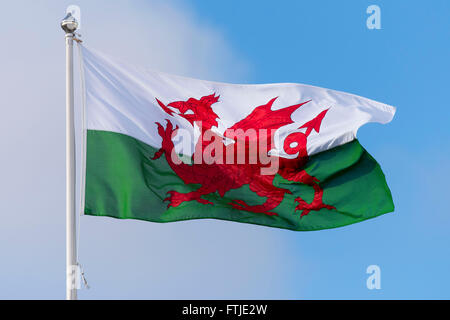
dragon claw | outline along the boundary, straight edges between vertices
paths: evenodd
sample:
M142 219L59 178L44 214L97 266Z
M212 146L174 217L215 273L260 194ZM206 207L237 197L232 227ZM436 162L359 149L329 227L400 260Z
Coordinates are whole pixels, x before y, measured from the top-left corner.
M161 148L156 152L155 152L154 156L150 159L152 160L156 160L160 158L164 152L165 151Z
M168 196L162 201L169 201L168 208L171 207L176 207L180 205L181 203L194 200L200 203L205 204L213 204L212 202L205 199L199 198L201 197L192 193L180 193L176 191L169 191L167 192Z
M319 202L315 200L310 204L309 204L300 197L295 198L295 202L298 202L298 204L295 208L295 211L299 211L302 210L302 212L300 216L300 218L304 216L309 214L311 210L317 211L324 208L329 210L336 209L334 206L324 204L320 199L320 202Z
M157 125L158 129L158 133L162 138L164 135L164 128L159 122L155 122L156 126Z

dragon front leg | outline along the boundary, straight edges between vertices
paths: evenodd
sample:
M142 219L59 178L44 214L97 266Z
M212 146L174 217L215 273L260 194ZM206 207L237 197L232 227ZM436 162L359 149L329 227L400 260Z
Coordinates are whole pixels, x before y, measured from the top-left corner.
M166 119L167 124L165 129L159 122L155 122L158 128L158 134L161 136L162 140L161 147L154 155L154 156L150 159L155 160L161 157L164 153L164 152L169 153L171 152L174 146L172 140L172 139L176 134L177 129L178 131L178 126L176 126L174 130L173 125L169 120Z

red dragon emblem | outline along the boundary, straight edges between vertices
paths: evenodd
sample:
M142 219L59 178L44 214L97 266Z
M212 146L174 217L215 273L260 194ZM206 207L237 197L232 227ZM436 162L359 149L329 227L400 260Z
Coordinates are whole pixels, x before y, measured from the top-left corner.
M285 138L283 144L284 152L289 155L295 155L294 159L272 155L268 157L277 157L278 165L278 172L271 174L261 174L261 169L269 165L259 159L250 162L247 156L245 163L237 161L228 161L230 156L235 158L238 151L238 141L241 137L231 134L240 128L244 132L252 128L257 135L244 137L244 149L248 150L253 139L267 139L267 150L271 150L274 146L274 132L281 127L294 123L291 118L292 113L310 101L275 110L270 109L277 98L271 99L268 103L255 108L249 115L226 130L222 136L211 131L212 127L217 127L219 116L212 110L212 105L219 101L219 96L212 94L198 99L190 98L186 101L180 101L172 102L166 105L156 98L158 104L165 112L171 116L175 114L187 120L192 126L196 125L200 128L201 136L207 133L213 138L223 144L223 153L213 155L222 160L212 164L202 163L189 164L182 162L174 152L175 148L172 139L177 133L178 127L174 127L170 120L166 119L167 124L165 128L162 124L157 122L158 132L162 139L161 148L155 154L152 160L159 159L164 153L168 163L174 172L182 179L185 184L197 184L201 185L197 190L186 193L181 193L173 190L168 192L168 197L163 200L169 202L168 206L176 207L184 202L195 201L207 205L215 204L201 197L216 192L223 197L227 191L248 185L251 191L255 192L258 196L267 198L264 204L258 205L249 205L241 199L235 199L229 203L230 208L269 215L278 215L272 210L282 203L285 194L291 194L290 190L274 186L273 181L277 173L287 180L297 182L311 186L314 190L313 202L308 203L299 196L295 198L295 211L302 210L300 217L307 215L311 210L315 211L325 208L330 210L335 208L322 202L323 190L318 179L308 174L303 168L308 160L307 147L307 139L313 130L319 133L321 123L328 110L324 110L313 119L298 127L306 132L293 132ZM209 143L199 139L196 143L193 158L205 151ZM231 139L232 143L224 144L224 138Z

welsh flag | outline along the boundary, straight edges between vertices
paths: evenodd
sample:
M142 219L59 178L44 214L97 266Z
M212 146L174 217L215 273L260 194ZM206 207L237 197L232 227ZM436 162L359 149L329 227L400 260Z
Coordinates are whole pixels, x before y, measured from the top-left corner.
M358 128L368 122L389 123L395 114L394 107L355 95L307 85L289 83L253 85L239 85L199 80L152 71L130 65L84 47L82 51L85 77L86 101L86 148L85 163L84 214L89 215L163 222L210 218L304 231L339 227L369 219L394 210L392 197L379 164L361 145L356 136Z

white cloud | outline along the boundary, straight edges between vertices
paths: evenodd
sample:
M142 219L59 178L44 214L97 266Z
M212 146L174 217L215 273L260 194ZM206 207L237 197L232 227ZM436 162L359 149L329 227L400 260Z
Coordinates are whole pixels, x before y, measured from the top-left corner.
M206 23L189 8L178 2L175 7L173 2L142 1L126 2L96 1L95 10L88 11L84 15L82 32L85 36L87 45L110 53L116 56L136 63L167 72L214 80L229 81L242 79L248 67L234 52L227 43L222 34ZM89 10L88 5L85 11Z

